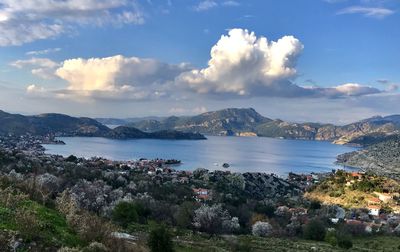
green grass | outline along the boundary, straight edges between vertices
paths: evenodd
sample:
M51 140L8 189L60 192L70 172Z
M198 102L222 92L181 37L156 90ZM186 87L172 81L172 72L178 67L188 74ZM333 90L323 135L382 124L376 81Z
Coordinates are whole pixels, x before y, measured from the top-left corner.
M34 201L27 200L22 202L17 208L12 210L0 205L0 229L5 229L15 231L20 231L22 236L25 234L19 229L14 217L17 210L21 210L27 213L29 212L34 213L37 221L37 227L31 227L38 231L35 236L35 240L38 239L38 242L47 246L53 247L54 246L67 246L71 247L84 245L80 238L69 228L66 222L65 217L55 210L44 206Z
M180 237L179 239L175 239L176 249L177 252L187 252L191 251L196 252L213 252L236 251L281 251L292 252L321 251L327 252L334 251L344 251L344 250L337 247L334 247L324 242L318 242L300 239L274 238L261 238L250 236L228 236L208 239L208 237L197 235L189 237ZM353 240L353 248L345 251L384 251L390 252L395 251L400 251L400 237L382 236L377 236L375 237L358 238Z

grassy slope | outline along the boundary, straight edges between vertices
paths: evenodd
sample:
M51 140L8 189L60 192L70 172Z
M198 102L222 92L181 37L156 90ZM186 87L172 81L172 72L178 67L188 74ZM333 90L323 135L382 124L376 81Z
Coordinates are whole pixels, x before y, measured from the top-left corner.
M176 244L176 248L177 252L190 252L233 251L280 251L295 252L322 251L326 252L333 251L344 251L338 247L334 247L324 242L319 242L297 239L262 238L258 238L250 236L240 236L236 238L215 239L209 240L205 238L198 237L192 238L192 241L178 242ZM345 251L400 251L400 238L398 237L376 236L378 237L358 238L353 240L353 248ZM242 246L238 245L238 240L241 241Z
M26 200L17 207L24 212L33 212L37 220L38 230L37 236L45 245L50 247L57 246L68 246L72 247L82 245L80 238L69 228L64 217L58 212L52 209L43 206L35 202L28 200ZM0 205L0 230L6 230L19 231L23 235L24 233L19 227L14 218L15 211Z

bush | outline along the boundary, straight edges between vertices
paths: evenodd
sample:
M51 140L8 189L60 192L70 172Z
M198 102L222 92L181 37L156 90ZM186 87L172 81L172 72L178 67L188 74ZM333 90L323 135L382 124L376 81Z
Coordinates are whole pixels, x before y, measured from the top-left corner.
M201 231L206 232L210 234L215 234L235 231L231 229L237 227L238 220L232 218L226 210L224 210L220 204L216 204L211 206L203 205L195 211L194 220L193 225Z
M310 206L309 208L313 210L316 210L321 208L321 203L319 201L313 200L310 202Z
M149 245L151 251L154 252L170 252L174 251L172 239L172 237L169 231L166 226L164 224L160 225L154 225L151 229L148 240L148 247Z
M14 218L15 218L15 223L17 228L21 233L21 234L26 240L31 241L36 239L39 238L41 229L39 220L36 215L36 212L32 209L25 208L21 208L21 209L16 210Z
M267 222L257 221L252 227L252 234L256 236L264 237L268 236L272 234L273 230L272 226Z
M130 223L137 222L139 217L136 208L135 204L128 202L121 202L117 204L113 210L112 215L112 219L117 223L123 227L126 228Z
M257 203L257 205L255 207L255 212L266 215L267 217L272 218L274 215L275 210L276 212L276 207L272 204L263 204Z
M324 239L325 241L326 242L333 246L337 246L338 242L336 235L336 231L334 230L329 230L328 233L327 231Z
M338 245L339 247L344 249L348 249L352 248L353 244L350 238L348 237L340 237L338 240Z
M303 233L305 239L320 241L323 241L325 237L326 232L324 223L323 223L319 220L310 220L304 227Z
M96 242L92 242L92 243L88 245L90 246L85 247L82 252L107 252L108 250L106 246L101 243Z

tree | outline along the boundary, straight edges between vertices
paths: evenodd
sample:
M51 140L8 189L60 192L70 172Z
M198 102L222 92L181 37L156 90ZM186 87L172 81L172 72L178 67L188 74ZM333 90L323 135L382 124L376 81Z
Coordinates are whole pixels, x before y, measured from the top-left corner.
M194 212L194 205L192 202L186 201L184 203L180 205L178 210L175 214L174 216L176 224L179 226L177 227L186 228L190 228L192 225L192 220Z
M112 213L112 217L113 221L114 221L120 225L125 228L131 223L139 221L138 220L138 214L136 210L136 207L134 203L122 201L116 205Z
M206 232L210 234L216 234L226 232L230 232L235 231L231 229L238 228L238 218L232 218L226 210L224 210L220 204L216 204L211 206L203 205L195 211L194 221L193 225L201 231Z
M174 251L172 239L172 235L170 233L168 229L164 224L158 225L157 224L152 226L149 236L148 241L148 247L149 245L151 251L154 252L172 252Z
M273 230L272 226L267 222L257 221L252 227L252 234L256 236L264 237L268 236L272 234Z
M319 241L323 241L326 233L325 226L320 220L314 220L316 219L309 221L304 227L303 233L305 238L306 239Z
M338 236L338 245L339 247L344 249L348 249L352 248L353 244L349 236Z

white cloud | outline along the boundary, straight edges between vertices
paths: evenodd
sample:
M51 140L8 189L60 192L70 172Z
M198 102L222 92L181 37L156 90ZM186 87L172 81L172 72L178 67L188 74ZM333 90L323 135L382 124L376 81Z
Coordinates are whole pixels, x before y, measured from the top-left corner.
M377 89L372 87L366 86L356 83L348 83L334 87L333 89L325 88L325 92L332 95L333 96L360 96L379 93L381 92ZM331 90L335 92L330 93Z
M228 93L238 95L252 95L256 92L269 92L272 94L278 94L288 91L293 92L300 88L291 84L290 80L297 75L295 67L296 59L302 50L303 46L300 41L292 36L286 36L275 42L270 42L264 37L257 38L255 34L247 30L239 29L231 29L226 37L224 34L217 43L211 50L211 58L208 63L208 67L203 69L196 69L179 76L178 81L189 87L193 90L199 93ZM285 87L287 90L280 90Z
M20 69L24 68L28 68L31 69L31 73L41 78L46 79L51 79L55 77L54 73L55 69L60 65L58 63L51 60L47 58L30 58L32 59L22 60L18 60L10 64L15 67Z
M48 49L32 51L27 52L26 55L33 55L35 56L40 55L44 55L57 52L61 51L61 48L48 48Z
M68 82L68 89L73 90L96 91L111 91L125 86L140 87L148 87L153 85L158 86L173 80L179 74L190 69L187 64L172 65L164 63L151 59L145 59L133 57L129 58L119 55L113 57L84 59L80 58L67 60L63 62L61 67L56 70L56 75Z
M190 69L189 65L184 63L176 65L163 63L153 59L145 59L133 57L126 57L119 55L109 57L84 59L80 58L64 60L55 71L55 75L66 82L68 86L63 90L54 90L60 97L67 98L85 97L95 99L109 99L113 100L126 99L131 99L140 100L158 98L166 96L174 79L181 73Z
M285 36L275 41L269 41L264 37L258 37L251 31L240 29L232 29L217 42L211 49L211 57L206 68L200 69L193 69L188 63L174 64L164 63L156 60L118 55L104 58L92 58L86 59L80 58L70 59L59 63L43 58L33 58L29 60L21 60L11 63L16 67L32 67L32 73L43 77L56 76L67 84L63 90L53 90L58 96L65 98L83 97L104 100L132 99L141 100L165 97L172 100L189 100L200 94L214 98L262 97L319 97L336 98L362 96L381 93L379 89L355 83L348 83L334 87L308 87L295 84L297 75L296 60L303 48L302 42L292 36Z
M215 8L219 6L231 7L235 7L240 6L240 3L236 1L223 1L219 3L217 1L211 0L201 0L197 5L193 7L194 10L199 12L204 11L206 11Z
M236 1L224 1L222 4L222 5L227 6L234 6L232 7L240 6L240 3Z
M349 14L361 14L367 17L380 18L384 18L391 15L395 13L396 12L392 10L387 8L379 7L375 7L357 6L352 6L343 9L337 12L338 15Z
M217 7L218 5L215 1L209 0L205 0L200 2L199 3L199 4L194 7L194 10L199 11L204 11Z
M19 45L37 40L57 37L59 35L72 30L78 25L93 25L98 26L108 24L116 25L127 24L142 24L144 21L144 15L134 0L130 1L122 0L113 0L109 1L95 0L39 0L35 1L29 0L0 0L0 30L2 31L0 35L0 46Z

